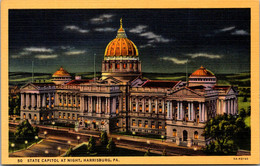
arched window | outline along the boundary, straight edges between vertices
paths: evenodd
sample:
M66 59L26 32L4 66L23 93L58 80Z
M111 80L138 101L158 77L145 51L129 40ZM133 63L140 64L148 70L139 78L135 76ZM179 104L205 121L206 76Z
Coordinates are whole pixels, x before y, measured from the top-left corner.
M177 132L176 129L173 129L173 137L176 137L177 136Z
M125 68L126 70L127 65L125 62L123 65L124 70Z
M35 113L34 116L34 120L37 120L37 117Z
M29 119L31 119L32 118L30 112L29 115Z
M198 132L196 130L194 133L194 139L198 139Z
M25 120L26 118L26 114L24 112L23 117Z

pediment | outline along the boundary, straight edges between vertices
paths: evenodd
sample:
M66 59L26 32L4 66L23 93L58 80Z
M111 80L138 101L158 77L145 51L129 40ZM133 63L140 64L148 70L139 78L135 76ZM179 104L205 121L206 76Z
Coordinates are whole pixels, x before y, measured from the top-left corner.
M171 93L170 96L175 97L194 97L198 98L203 97L202 95L195 92L191 90L186 88L182 88L182 89L177 90Z
M226 94L229 95L237 94L236 93L236 91L231 87Z
M109 84L117 84L123 82L111 76L107 78L101 81L104 82L105 82Z
M27 84L20 89L22 90L39 90L36 86L30 83Z

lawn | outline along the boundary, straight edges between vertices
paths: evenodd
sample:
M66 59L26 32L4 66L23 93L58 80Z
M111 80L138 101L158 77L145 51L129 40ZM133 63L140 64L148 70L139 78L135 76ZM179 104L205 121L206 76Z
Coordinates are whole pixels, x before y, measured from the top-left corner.
M9 131L9 152L15 151L23 149L27 148L26 147L24 143L19 143L15 142L15 138L14 133ZM34 141L30 142L28 141L27 147L28 147L36 142ZM15 145L15 146L13 149L11 146L12 143L16 144ZM38 142L41 140L39 137Z
M81 146L73 151L72 150L71 156L75 157L86 156L144 156L145 152L134 150L125 149L125 148L116 147L115 152L110 154L111 153L108 153L105 147L100 145L96 147L96 151L97 152L88 154L87 151L87 146L86 144L82 144L82 146ZM157 154L151 153L151 156L159 156L161 155Z

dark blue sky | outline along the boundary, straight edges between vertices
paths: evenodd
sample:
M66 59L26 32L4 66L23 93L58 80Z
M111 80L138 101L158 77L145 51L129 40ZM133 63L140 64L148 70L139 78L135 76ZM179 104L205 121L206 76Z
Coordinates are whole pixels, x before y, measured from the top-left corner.
M137 45L142 63L142 72L159 72L168 73L185 72L185 64L188 59L188 69L190 73L202 65L209 69L215 73L238 73L250 70L250 9L175 9L139 10L133 9L129 10L115 10L111 9L107 10L67 10L9 10L9 67L10 71L31 71L31 63L34 59L35 68L35 72L46 72L53 73L62 65L70 72L89 72L93 71L93 56L96 52L96 67L99 72L101 68L101 64L106 46L110 41L116 37L116 32L119 27L119 21L122 16L123 19L123 26L129 39Z

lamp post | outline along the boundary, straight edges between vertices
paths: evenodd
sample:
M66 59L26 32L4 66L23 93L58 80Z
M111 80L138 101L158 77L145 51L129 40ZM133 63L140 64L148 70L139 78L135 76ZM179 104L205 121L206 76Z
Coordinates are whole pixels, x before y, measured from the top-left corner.
M16 144L12 143L11 142L12 152L14 152L14 149L15 145Z
M132 134L134 139L134 135L137 134L133 131Z
M48 150L45 150L45 151L46 156L49 152Z
M58 148L57 146L57 150L59 151L59 155L60 157L60 152L61 148L60 145Z
M162 134L161 138L163 143L164 136Z
M46 140L47 131L44 131L44 134Z
M52 122L53 128L54 130L55 121Z
M29 141L25 140L25 149L27 149L27 146L28 142Z
M79 145L80 136L77 136L77 139Z
M38 136L35 136L36 143L37 145Z
M70 147L71 141L66 142L69 144L69 149Z

